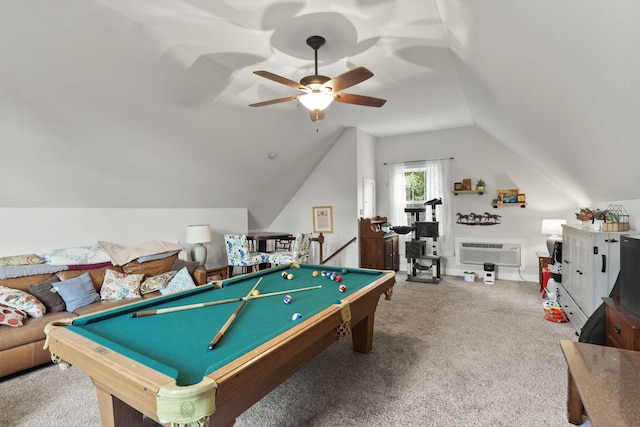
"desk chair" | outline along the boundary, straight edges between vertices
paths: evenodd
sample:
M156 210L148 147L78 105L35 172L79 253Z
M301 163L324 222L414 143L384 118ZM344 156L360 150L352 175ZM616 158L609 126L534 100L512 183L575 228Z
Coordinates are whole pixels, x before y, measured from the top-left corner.
M258 266L262 263L266 263L268 262L266 254L259 252L253 252L249 250L249 244L246 235L242 234L243 235L224 235L228 261L229 265L242 268L242 273L252 272L254 270L254 266Z
M307 263L309 256L312 233L297 233L294 240L290 251L282 250L278 250L270 254L266 254L268 262L274 265L292 263L292 262L301 263Z

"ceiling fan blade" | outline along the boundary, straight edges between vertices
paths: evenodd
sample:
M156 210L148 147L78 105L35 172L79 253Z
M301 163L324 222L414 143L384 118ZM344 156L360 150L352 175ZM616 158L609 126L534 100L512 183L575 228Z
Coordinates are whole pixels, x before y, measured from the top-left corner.
M254 71L254 75L255 74L268 79L282 84L290 87L297 90L303 90L304 88L299 83L286 78L267 71Z
M310 111L310 117L312 122L318 121L324 119L325 115L325 111L323 110L312 110L314 111Z
M248 106L253 107L261 107L284 102L291 101L298 99L298 97L296 96L291 96L289 97L282 98L251 104Z
M346 93L340 93L335 95L334 101L343 103L360 105L364 106L375 107L382 107L386 103L385 99Z
M375 75L365 67L358 67L333 78L324 84L323 87L330 87L333 92L338 92L342 90L350 87L368 79Z

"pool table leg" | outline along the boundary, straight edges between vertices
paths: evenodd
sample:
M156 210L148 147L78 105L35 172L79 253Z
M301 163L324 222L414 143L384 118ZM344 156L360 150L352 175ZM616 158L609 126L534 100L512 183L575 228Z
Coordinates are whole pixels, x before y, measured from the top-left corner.
M370 313L357 324L352 327L352 340L353 350L362 353L367 353L371 350L373 342L374 318L375 311Z
M141 425L143 418L143 414L101 388L96 386L101 422L102 427L130 426Z

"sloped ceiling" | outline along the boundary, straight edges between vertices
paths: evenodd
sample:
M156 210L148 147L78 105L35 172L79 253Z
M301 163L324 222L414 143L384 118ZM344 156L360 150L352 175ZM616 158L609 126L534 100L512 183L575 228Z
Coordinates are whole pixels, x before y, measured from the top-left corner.
M454 53L456 68L475 124L531 161L555 185L578 203L634 199L639 198L640 120L640 25L640 3L632 0L617 0L613 2L570 0L497 0L478 2L462 0L436 0L445 28L448 45Z
M0 3L0 207L248 207L251 228L267 227L344 130L354 126L374 136L388 136L475 124L536 164L572 197L610 200L636 197L637 169L628 174L638 156L639 49L639 7L629 0L607 4L594 0L537 1L509 0L474 2L459 0L210 1L150 0L25 0ZM381 109L333 103L322 122L311 123L307 111L295 101L256 109L247 104L293 95L294 90L254 75L253 70L265 70L296 80L313 73L313 52L304 41L311 34L323 35L328 41L319 51L320 73L333 77L359 65L371 69L374 77L346 91L389 100Z

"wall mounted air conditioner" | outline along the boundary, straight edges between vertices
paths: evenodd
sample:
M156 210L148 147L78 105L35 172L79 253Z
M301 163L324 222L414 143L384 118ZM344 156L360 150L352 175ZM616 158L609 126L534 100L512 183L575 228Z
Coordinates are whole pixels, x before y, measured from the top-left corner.
M521 260L521 248L520 243L488 242L467 241L461 241L459 245L459 260L461 264L476 264L493 263L499 266L519 267Z

